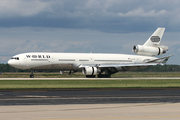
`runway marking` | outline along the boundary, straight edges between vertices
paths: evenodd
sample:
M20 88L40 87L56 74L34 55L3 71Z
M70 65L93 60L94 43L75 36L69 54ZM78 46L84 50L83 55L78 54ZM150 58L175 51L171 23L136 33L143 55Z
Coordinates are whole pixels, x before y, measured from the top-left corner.
M176 118L180 117L180 116L141 116L139 117L109 117L95 118L72 118L58 119L39 119L42 120L93 120L104 119L108 119L106 120L111 119L109 120L116 119L138 119L153 118Z

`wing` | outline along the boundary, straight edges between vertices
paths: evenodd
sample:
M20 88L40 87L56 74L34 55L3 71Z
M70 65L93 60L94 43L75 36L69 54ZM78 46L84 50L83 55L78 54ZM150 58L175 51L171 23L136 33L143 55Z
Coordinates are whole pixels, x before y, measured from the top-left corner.
M146 61L146 63L138 63L122 64L88 64L80 65L79 68L92 67L96 67L102 70L107 69L108 69L114 73L118 72L119 71L126 71L135 70L147 67L149 66L162 65L167 62L168 59L172 56L174 56L172 55L170 56L169 56L161 58L153 59L155 60Z
M95 68L95 67L101 71L102 72L113 74L118 72L121 71L128 71L140 69L144 68L148 66L153 66L158 64L160 63L146 63L142 64L95 64L97 65L90 64L84 65L80 65L79 68L85 69L87 66L87 68L92 67L94 70Z
M147 63L139 64L136 63L132 64L121 64L107 65L101 65L99 66L100 70L102 68L114 68L118 71L126 71L135 70L143 68L150 66L154 66L160 64L158 63Z

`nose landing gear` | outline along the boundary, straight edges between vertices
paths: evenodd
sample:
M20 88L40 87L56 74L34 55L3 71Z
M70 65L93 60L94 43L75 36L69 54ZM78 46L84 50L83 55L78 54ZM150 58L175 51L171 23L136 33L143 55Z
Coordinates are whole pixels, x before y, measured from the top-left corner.
M30 78L34 78L33 71L31 71Z

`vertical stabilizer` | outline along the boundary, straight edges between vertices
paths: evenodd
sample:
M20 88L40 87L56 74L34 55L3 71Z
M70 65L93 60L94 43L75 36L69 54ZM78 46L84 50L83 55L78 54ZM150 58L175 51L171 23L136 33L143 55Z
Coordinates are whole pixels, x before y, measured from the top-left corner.
M150 37L144 44L143 46L158 46L160 44L163 34L165 30L165 28L157 28L157 29Z

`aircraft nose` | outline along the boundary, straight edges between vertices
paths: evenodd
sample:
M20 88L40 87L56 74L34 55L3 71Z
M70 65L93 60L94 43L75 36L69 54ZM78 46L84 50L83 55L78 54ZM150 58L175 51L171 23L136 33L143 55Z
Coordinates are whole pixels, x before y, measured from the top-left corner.
M9 65L15 67L17 64L15 61L10 59L8 62Z
M19 60L10 59L7 63L11 66L16 68L23 69L23 67Z
M12 65L12 60L8 60L8 64L11 65Z

